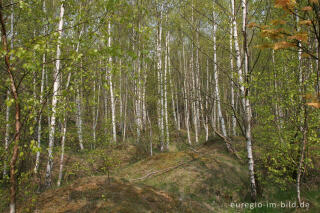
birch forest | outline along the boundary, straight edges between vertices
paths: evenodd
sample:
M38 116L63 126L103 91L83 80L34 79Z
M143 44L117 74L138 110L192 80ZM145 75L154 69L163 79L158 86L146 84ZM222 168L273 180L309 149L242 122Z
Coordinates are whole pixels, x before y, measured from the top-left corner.
M320 0L23 0L0 0L0 27L1 33L0 58L0 212L131 212L320 212Z

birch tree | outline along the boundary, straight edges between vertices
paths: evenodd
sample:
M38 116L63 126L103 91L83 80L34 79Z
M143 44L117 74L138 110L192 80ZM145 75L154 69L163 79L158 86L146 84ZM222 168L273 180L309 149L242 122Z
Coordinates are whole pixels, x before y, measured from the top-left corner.
M56 119L57 111L58 93L60 85L60 65L61 47L62 32L64 20L64 1L62 0L61 2L59 19L58 30L59 34L57 47L56 52L56 65L54 73L54 79L52 101L52 113L50 121L49 137L48 154L48 160L46 170L46 185L48 188L51 184L51 177L53 162L53 151L54 141L55 131Z

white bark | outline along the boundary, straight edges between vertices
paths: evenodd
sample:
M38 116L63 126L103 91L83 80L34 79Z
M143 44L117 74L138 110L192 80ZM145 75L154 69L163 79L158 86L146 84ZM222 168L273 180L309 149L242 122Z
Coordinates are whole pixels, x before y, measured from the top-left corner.
M170 61L170 57L168 57L169 62L168 63L168 71L169 83L171 91L171 99L172 111L176 128L178 129L176 130L180 130L177 115L178 107L176 112L175 108L176 106L175 100L176 96L175 95L175 88L172 83L172 80L173 76L171 72ZM180 72L182 71L181 66L181 64L182 62L180 58L180 64L179 69L180 67ZM168 45L168 54L170 54L170 49Z
M64 1L61 2L59 21L58 29L59 33L57 48L56 55L56 68L54 74L53 96L52 99L52 115L50 121L49 136L48 157L48 161L46 171L46 185L48 188L51 184L51 175L53 163L53 152L52 154L54 143L55 130L56 120L56 112L57 114L56 108L58 100L58 92L60 85L60 63L61 49L60 49L62 34L63 25L64 9Z
M66 113L64 113L63 124L62 131L61 148L60 164L59 169L59 173L58 177L57 186L60 187L62 178L63 170L63 165L64 167L63 160L64 162L65 145L66 134L67 122Z
M191 62L190 62L192 78L193 91L192 102L192 108L193 120L195 135L195 142L197 143L199 142L198 131L198 123L197 106L196 99L197 89L196 80L197 76L194 69L194 45L192 40L191 42ZM192 0L192 8L191 21L192 26L194 22L193 2Z
M80 149L81 150L85 149L84 148L83 143L83 139L82 122L82 92L81 88L82 84L82 75L81 73L80 80L80 84L78 80L76 102L77 107L76 120L79 143ZM78 54L80 46L80 39L83 32L83 28L80 32L79 36L79 40L77 44L76 51L77 55ZM81 62L81 68L82 66L82 60Z
M170 37L170 35L168 31L167 33L165 45L166 46L165 59L164 77L163 88L164 86L164 113L165 123L165 127L166 135L165 133L166 139L165 137L167 149L169 148L169 130L168 125L169 127L168 120L168 111L167 94L167 82L168 64L169 60L168 55L168 45Z
M135 84L135 98L136 96L135 103L136 112L135 114L136 122L137 140L139 143L140 141L140 139L142 127L141 117L142 119L141 104L141 65L141 54L140 47L141 46L137 45L138 57L136 64L137 64L137 72L138 76L136 80L135 78L136 83ZM140 24L139 27L140 29Z
M205 111L206 109L205 118L205 127L206 141L208 141L209 137L209 126L208 109L209 104L208 101L208 97L206 97L205 100ZM206 63L206 91L208 95L209 93L209 77L210 79L209 74L209 61L207 58Z
M231 6L233 17L232 17L233 19L232 24L233 28L234 44L235 48L236 62L238 74L240 85L240 90L242 98L242 106L244 107L245 105L243 95L244 97L244 86L242 82L243 82L243 76L241 64L241 56L240 51L238 34L236 18L235 9L235 0L231 0Z
M77 130L79 143L80 149L82 150L84 149L83 142L82 125L82 101L81 88L80 89L81 85L82 84L78 84L77 88L76 101L77 108L76 117Z
M42 114L41 111L39 115L38 126L38 130L37 135L38 133L37 140L37 145L38 149L36 155L36 160L34 169L34 173L37 174L39 169L40 159L41 138L42 128ZM47 55L43 54L43 59L42 72L41 79L40 96L40 105L42 105L44 100L43 101L44 90L44 86L46 70L45 68L46 56Z
M184 106L185 111L184 112L185 119L185 123L187 130L188 142L191 146L191 141L189 121L190 116L189 114L188 91L188 78L187 74L185 52L184 48L184 44L182 44L183 51L183 55L184 73L184 102L185 108Z
M236 136L236 118L235 114L236 112L235 103L235 99L234 82L234 75L233 70L234 66L233 59L233 29L231 24L230 30L230 61L231 79L231 106L233 110L232 119L232 125L231 127L233 136ZM232 19L231 17L231 22L232 23Z
M126 85L125 89L125 93L124 108L124 118L123 121L124 119L123 123L124 121L123 126L123 142L124 142L126 138L126 134L127 120L127 113L128 97L128 80L126 75L125 79L126 83L125 85Z
M9 135L10 127L10 107L7 103L6 108L6 121L5 138L5 149L6 159L4 161L3 173L3 177L6 177L7 175L7 160L9 144L9 139L10 133ZM6 99L8 103L10 99L10 91L8 88L7 93L7 97Z
M61 148L61 154L60 159L59 172L57 184L58 188L61 184L63 171L64 163L65 144L66 137L67 125L67 114L66 110L65 110L63 114L63 122L62 131ZM68 75L66 86L66 91L69 87L71 78L71 71ZM64 100L64 105L66 109L66 106L67 102L66 103L67 97L65 97Z
M109 80L110 94L111 103L112 125L113 139L113 143L116 143L117 139L116 134L116 127L115 102L114 92L113 87L112 74L111 69L112 71L112 64L113 64L112 60L112 56L110 55L108 59L109 67L107 67L107 72L106 76ZM111 23L109 20L108 27L108 47L111 48L111 42L112 38L111 33Z
M6 107L6 119L5 138L5 153L7 159L9 144L10 130L10 105L7 104ZM10 44L10 48L13 49L14 30L14 9L13 0L11 0L12 8L11 14L10 17L10 31L11 35ZM3 176L4 178L7 174L7 160L6 158L4 161L3 170ZM10 99L10 89L8 89L7 92L7 103Z
M213 56L214 70L215 88L215 96L218 114L218 118L220 122L223 136L227 137L227 133L225 123L224 116L223 118L221 107L220 90L219 85L219 81L218 77L219 77L217 66L217 55L216 40L216 36L217 24L215 20L215 14L213 11L213 18L214 22L213 29L213 50L214 58ZM227 148L230 149L230 144L226 143Z
M251 197L254 201L255 200L257 195L256 184L254 173L254 163L252 149L252 141L251 126L252 114L250 102L248 96L249 91L243 91L244 95L245 110L246 122L246 133L247 147L248 157L249 171L251 187ZM246 77L248 74L249 69L248 58L247 36L247 4L246 0L242 0L243 21L243 25L242 28L244 40L243 44L244 62L244 73ZM240 81L240 85L244 85L244 81Z
M164 109L163 90L163 83L162 78L163 80L162 65L162 50L161 46L162 28L162 9L164 8L161 8L160 15L160 19L158 25L158 30L157 49L157 61L158 79L160 100L159 101L160 104L159 105L160 108L158 112L158 119L160 131L160 135L161 151L165 150L164 149Z
M93 147L92 147L94 150L96 143L96 129L98 121L99 115L100 96L101 86L100 78L98 78L98 92L96 95L96 82L97 80L95 75L94 84L94 92L93 90L94 96L93 114L93 122L92 126L93 130Z

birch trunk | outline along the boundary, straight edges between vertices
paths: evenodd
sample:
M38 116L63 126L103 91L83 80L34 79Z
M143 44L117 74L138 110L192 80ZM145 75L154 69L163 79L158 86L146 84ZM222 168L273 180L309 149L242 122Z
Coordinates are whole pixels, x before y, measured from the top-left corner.
M160 15L160 19L158 25L158 30L157 49L157 62L158 80L158 84L159 84L158 88L160 97L158 111L158 122L160 130L160 137L161 151L165 150L164 149L164 122L163 115L164 117L164 112L163 89L163 85L162 78L163 80L162 67L162 50L161 46L162 28L162 11L163 7L161 7ZM160 110L159 108L160 106Z
M6 119L5 138L5 152L6 158L4 161L3 172L3 176L4 178L7 174L7 160L9 144L10 130L10 105L6 103L6 114L5 119ZM11 0L12 8L10 19L10 35L11 33L10 46L12 50L13 48L14 30L14 9L13 0ZM6 99L7 103L10 99L10 89L8 89L7 92L7 97Z
M63 162L64 160L65 144L66 134L67 122L66 113L64 113L63 123L62 132L63 136L62 134L61 145L61 153L60 160L59 173L58 177L57 186L59 187L61 186L61 182L63 173L63 164L64 166Z
M233 136L236 136L236 119L235 112L236 114L235 102L235 98L234 81L234 74L233 67L234 69L233 54L233 37L234 37L232 25L232 19L231 17L230 35L230 61L231 79L231 106L233 110L232 119L231 117L232 123L232 128L231 126Z
M168 63L169 60L168 55L168 45L170 37L169 37L170 35L168 31L167 34L165 44L166 48L165 57L165 61L164 78L163 86L164 88L164 113L165 123L165 127L166 135L165 133L166 139L166 145L167 151L169 148L169 137L168 118L168 111L167 94L167 81Z
M208 102L208 98L206 95L205 102L205 112L206 110L205 117L205 127L206 141L208 141L209 137L209 125L208 110L208 106L209 106ZM208 95L209 93L209 77L210 79L209 74L209 61L207 57L206 64L206 91Z
M215 88L215 92L216 102L218 114L218 118L220 122L223 136L226 137L227 137L227 133L225 123L224 116L223 118L221 107L220 90L219 85L219 81L218 77L219 77L217 66L217 62L216 43L216 35L217 25L215 19L216 19L215 16L216 16L214 12L213 13L213 22L214 20L213 27L213 50L214 58L213 56L214 70ZM230 145L229 143L225 143L229 151L230 149Z
M10 108L9 104L6 104L6 121L5 138L5 151L6 159L4 160L3 171L3 177L4 179L7 175L7 160L9 144L10 130ZM8 88L7 93L7 97L6 99L7 103L9 102L10 98L10 91Z
M37 135L38 133L37 140L37 145L38 149L36 155L36 160L34 169L34 173L37 174L39 170L40 158L41 141L42 125L42 114L40 111L38 123L38 128ZM43 101L44 89L45 75L46 71L45 66L46 60L46 56L47 55L43 54L43 61L41 79L40 96L40 105L42 105L44 100Z
M247 147L248 157L249 171L251 187L251 196L252 200L256 200L257 195L256 184L254 173L254 163L252 149L252 141L251 126L252 114L251 107L248 95L249 95L249 90L250 89L246 88L246 91L243 91L244 95L245 110L246 122L246 133ZM249 64L247 38L247 4L246 0L242 0L243 22L242 30L243 32L243 42L244 64L244 73L246 77L246 82L247 84L249 80L248 78ZM240 81L240 82L242 86L244 82Z
M193 87L192 106L193 121L195 134L195 140L197 144L199 142L198 131L198 121L197 112L196 95L197 91L196 80L196 76L194 68L194 45L192 41L191 44L191 60L190 65L191 65L192 83ZM193 7L194 5L192 0L192 8L191 21L192 26L194 22L194 16Z
M37 135L38 133L37 140L37 145L38 149L36 155L36 160L34 169L34 173L37 174L38 174L40 161L41 140L42 128L42 113L40 109L40 111L38 123L38 128ZM46 72L46 66L45 68L46 60L46 55L44 52L42 60L43 65L42 63L41 85L40 90L40 105L42 105L44 101L43 99L45 82L47 73ZM43 3L43 12L46 13L46 5L44 0ZM45 27L44 30L43 34L45 35L47 31L47 27ZM48 120L48 124L50 121L51 120Z
M83 143L83 139L82 122L82 92L81 88L82 84L82 74L80 74L80 84L78 80L76 102L77 107L76 120L78 136L79 142L80 150L83 150L84 148ZM80 46L80 40L83 30L81 30L79 36L79 42L77 43L76 52L78 54ZM82 60L81 62L81 70L82 68Z
M56 54L56 68L54 74L54 83L53 87L52 104L52 113L50 121L49 136L48 157L48 161L46 171L45 181L47 187L51 186L51 175L53 163L53 154L54 138L55 134L56 116L56 108L58 100L58 92L60 85L60 61L61 51L60 46L61 42L63 25L64 9L64 1L61 1L60 13L59 20L58 30L59 34L57 47Z
M113 88L112 73L112 71L111 73L113 63L112 60L112 56L110 55L108 60L109 66L108 68L107 66L107 72L106 76L109 80L110 92L111 105L112 121L113 142L114 143L116 143L117 139L116 134L116 125L115 104L115 100ZM109 20L108 25L108 36L109 34L108 41L108 47L111 48L111 38L112 40L111 31L111 23Z
M1 39L5 55L4 56L4 61L6 66L6 70L9 76L11 92L14 100L15 106L15 134L13 150L12 155L10 162L10 213L16 213L16 196L17 190L16 169L17 171L16 165L19 155L19 147L21 131L21 123L20 116L21 118L20 103L19 96L14 78L15 76L13 67L12 67L9 54L10 50L8 46L7 35L5 23L5 19L3 15L3 11L1 8L0 13L1 35ZM0 0L0 7L3 8L3 4L2 0Z
M100 98L100 94L101 88L100 78L99 77L98 92L96 95L96 83L95 83L94 90L94 98L95 104L94 102L93 117L93 140L94 142L93 147L95 150L96 140L96 129L98 121L99 115ZM93 81L95 82L96 82L97 81ZM97 98L97 102L96 100Z
M232 22L234 41L235 51L236 59L236 63L238 74L240 85L240 90L242 98L242 107L246 106L245 105L243 95L244 97L244 86L242 82L243 82L243 76L241 62L241 56L240 51L238 34L236 18L235 9L235 0L231 0L231 5L233 17L232 16L233 20Z
M82 101L81 88L80 89L81 85L82 84L78 83L77 90L76 101L77 109L76 118L77 130L79 142L80 150L82 150L84 149L83 142L82 125Z
M183 55L184 73L184 102L185 108L184 106L185 112L184 111L185 119L185 123L187 131L188 141L188 142L190 145L192 144L191 141L189 121L190 115L189 115L188 98L188 78L187 74L185 52L184 48L184 44L182 44L183 51Z
M67 116L66 109L65 110L63 114L62 134L61 145L61 152L59 168L59 173L58 177L57 186L60 187L62 178L64 163L65 144L66 137L67 125ZM71 71L68 75L66 87L66 90L68 90L70 84L71 76ZM65 109L66 107L67 101L67 97L65 97L64 99L64 103Z

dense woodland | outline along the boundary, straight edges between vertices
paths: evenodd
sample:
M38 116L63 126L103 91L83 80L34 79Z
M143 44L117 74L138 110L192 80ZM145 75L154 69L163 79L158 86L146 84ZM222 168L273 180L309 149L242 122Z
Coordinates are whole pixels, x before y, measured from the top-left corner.
M71 161L76 156L86 162L103 162L99 173L86 174L82 176L108 176L109 182L114 170L122 173L120 154L111 154L122 149L122 155L133 156L136 162L171 153L192 152L195 156L208 141L222 146L217 151L229 156L246 174L244 189L248 191L237 201L248 201L271 200L278 191L290 191L293 200L300 204L307 202L311 203L311 209L319 209L320 172L320 87L320 1L315 0L86 0L0 0L1 39L0 120L0 170L0 212L24 212L25 200L31 199L34 203L32 208L37 208L36 197L69 184L68 176L75 176L72 180L77 182L77 172L86 169ZM143 180L155 175L161 171L145 170ZM134 155L128 151L130 147L135 149ZM163 171L167 173L181 165ZM224 171L223 166L217 172Z

